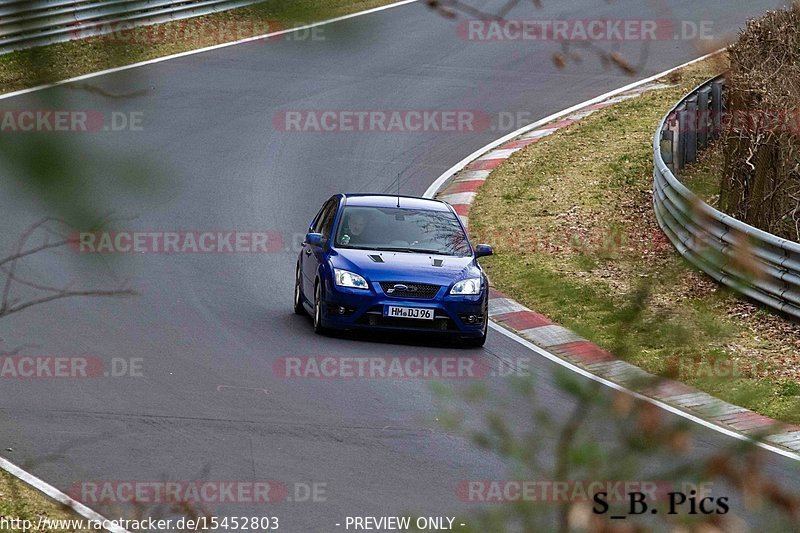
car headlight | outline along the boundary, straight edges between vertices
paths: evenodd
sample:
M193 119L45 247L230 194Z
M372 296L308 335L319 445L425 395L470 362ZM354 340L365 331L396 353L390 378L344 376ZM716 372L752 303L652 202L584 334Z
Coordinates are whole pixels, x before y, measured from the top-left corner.
M450 295L476 295L481 293L481 278L470 278L457 282L450 291Z
M334 268L334 281L337 286L347 287L359 289L369 289L368 285L365 279L359 275L349 271Z

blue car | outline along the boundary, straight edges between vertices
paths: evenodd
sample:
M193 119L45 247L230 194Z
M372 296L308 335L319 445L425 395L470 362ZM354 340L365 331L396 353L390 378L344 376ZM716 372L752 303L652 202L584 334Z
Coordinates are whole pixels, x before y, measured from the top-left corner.
M315 331L319 333L329 330L365 330L433 332L459 338L465 346L482 346L486 340L488 321L488 281L476 258L493 254L492 248L486 244L472 247L460 219L450 205L442 201L404 196L369 194L339 194L333 196L323 205L310 226L297 261L294 301L295 313L311 313Z

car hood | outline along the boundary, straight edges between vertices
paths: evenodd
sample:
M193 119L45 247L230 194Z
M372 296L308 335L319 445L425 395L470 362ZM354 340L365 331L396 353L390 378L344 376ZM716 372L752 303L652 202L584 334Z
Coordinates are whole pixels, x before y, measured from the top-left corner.
M446 285L465 278L481 276L481 270L472 256L461 257L445 255L399 252L346 249L335 249L330 257L333 267L352 271L367 277L371 282L390 281L412 281L442 285Z

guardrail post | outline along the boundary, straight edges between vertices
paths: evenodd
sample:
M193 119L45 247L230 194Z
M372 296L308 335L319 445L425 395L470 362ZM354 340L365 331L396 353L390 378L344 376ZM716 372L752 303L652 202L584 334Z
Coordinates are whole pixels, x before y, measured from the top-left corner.
M684 168L686 161L685 136L687 120L685 108L685 104L681 104L677 109L677 126L675 134L676 139L675 146L675 152L677 155L675 162L675 167L678 172Z
M709 138L709 102L712 91L711 87L707 86L702 88L698 92L698 124L697 137L698 149L702 150L708 146Z
M661 133L660 149L664 162L673 173L675 172L674 157L674 132L670 127L670 125L673 120L670 116L665 122L665 126Z
M722 115L724 109L723 96L723 81L716 81L711 84L712 97L711 102L712 106L713 128L713 138L716 139L721 135Z
M686 129L684 134L685 142L685 162L695 162L697 158L697 141L698 119L698 98L696 94L686 100Z
M681 152L682 149L681 144L681 138L679 130L679 121L677 117L674 117L670 126L670 134L672 135L673 147L673 157L672 164L673 174L676 174L680 170Z

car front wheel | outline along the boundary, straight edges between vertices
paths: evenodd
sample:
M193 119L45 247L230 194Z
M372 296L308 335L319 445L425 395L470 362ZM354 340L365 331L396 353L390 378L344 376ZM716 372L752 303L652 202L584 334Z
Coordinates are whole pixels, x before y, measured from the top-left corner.
M294 312L300 315L305 314L305 309L303 304L303 300L301 284L301 273L298 265L296 273L296 278L294 292Z
M461 339L461 346L469 348L478 348L484 346L487 337L485 332L481 337L467 338Z
M315 284L314 305L314 312L313 319L314 329L315 333L320 334L326 333L326 329L322 325L322 308L323 304L322 299L321 288L320 283Z

